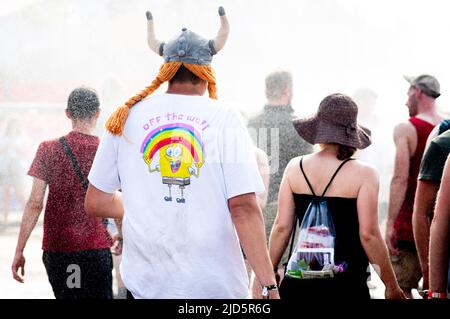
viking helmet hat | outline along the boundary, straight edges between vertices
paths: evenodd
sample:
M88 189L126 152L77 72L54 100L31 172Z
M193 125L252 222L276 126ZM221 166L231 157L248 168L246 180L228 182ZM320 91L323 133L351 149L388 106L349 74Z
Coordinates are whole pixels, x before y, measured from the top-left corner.
M147 11L147 39L150 49L159 55L164 57L165 63L174 61L202 65L210 65L213 55L217 54L224 46L228 37L229 31L229 24L223 7L219 7L219 12L221 24L217 36L213 39L208 40L184 27L179 34L167 43L159 41L156 37L154 29L154 23L152 14Z
M208 82L208 90L210 98L217 99L216 81L214 72L210 65L212 60L213 55L217 54L224 46L228 37L229 31L229 24L223 7L219 7L219 13L221 25L217 35L214 39L208 40L185 28L174 38L166 43L157 39L155 34L153 16L149 10L146 14L147 18L147 41L151 50L164 58L164 63L161 67L159 73L149 86L126 102L125 105L121 106L111 115L106 124L107 130L114 135L121 135L123 131L130 108L143 99L152 93L163 83L172 79L180 67L182 65L199 78Z

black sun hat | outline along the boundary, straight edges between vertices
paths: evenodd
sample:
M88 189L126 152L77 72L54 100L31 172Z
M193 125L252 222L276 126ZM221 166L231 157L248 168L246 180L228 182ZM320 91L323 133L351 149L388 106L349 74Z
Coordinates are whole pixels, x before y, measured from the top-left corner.
M323 99L315 116L307 119L297 119L293 120L293 124L297 132L303 139L312 144L327 143L334 143L359 149L363 149L367 147L371 144L370 130L357 124L358 106L349 96L337 93L329 95Z

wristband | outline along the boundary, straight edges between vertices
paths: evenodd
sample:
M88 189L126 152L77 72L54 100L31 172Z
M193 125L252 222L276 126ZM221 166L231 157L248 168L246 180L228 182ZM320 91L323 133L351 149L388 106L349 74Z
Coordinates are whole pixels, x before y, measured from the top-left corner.
M434 292L430 290L428 292L428 297L432 299L447 299L447 293L445 292Z
M278 290L278 287L275 283L274 285L264 286L262 286L262 295L264 299L268 299L269 293L269 291L276 290Z

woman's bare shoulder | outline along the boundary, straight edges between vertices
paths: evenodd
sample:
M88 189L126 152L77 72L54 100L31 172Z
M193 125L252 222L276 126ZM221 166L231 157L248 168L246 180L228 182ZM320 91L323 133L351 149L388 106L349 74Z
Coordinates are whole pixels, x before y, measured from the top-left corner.
M295 157L291 159L288 163L286 167L286 169L291 169L295 167L299 167L299 163L302 156L297 156L299 157Z
M298 157L292 158L288 163L284 170L283 177L285 179L286 179L290 182L294 181L291 179L297 177L300 171L300 162L301 156Z
M351 165L353 169L353 173L358 174L356 175L364 181L369 180L373 181L374 180L378 180L378 171L375 166L367 162L356 159L351 161Z

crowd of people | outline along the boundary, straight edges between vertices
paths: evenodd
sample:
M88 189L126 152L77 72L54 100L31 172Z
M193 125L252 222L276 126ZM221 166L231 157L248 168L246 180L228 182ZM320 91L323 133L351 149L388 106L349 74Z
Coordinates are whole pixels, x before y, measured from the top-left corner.
M407 106L411 117L393 130L396 151L384 239L378 223L379 175L373 165L357 158L359 150L367 149L372 144L371 131L359 123L358 104L347 94L330 94L323 99L312 118L295 118L292 106L293 82L290 72L276 71L265 78L267 103L261 114L249 120L246 127L238 114L219 101L217 91L218 83L211 65L212 58L225 46L229 27L225 11L219 8L221 26L216 38L208 40L185 28L170 42L159 41L155 35L152 14L147 12L149 48L165 60L151 84L116 110L106 122L106 131L101 140L93 134L100 111L100 102L95 90L85 87L76 88L68 98L66 113L73 130L63 137L41 143L28 173L33 179L32 191L25 207L12 269L13 278L23 283L25 267L24 248L44 206L44 193L49 189L44 218L43 260L55 297L59 299L112 298L112 253L121 255L120 274L128 298L222 298L312 299L369 298L368 267L372 264L386 287L385 297L389 299L409 299L423 277L421 291L423 298L448 298L449 224L450 147L449 122L438 115L435 102L440 94L439 82L430 74L406 79L409 84ZM152 95L163 82L169 82L166 94ZM114 222L118 233L111 237L107 226Z
M0 143L0 154L3 154L0 158L0 190L1 202L0 211L3 216L2 223L7 224L9 214L15 198L21 208L23 207L25 202L24 185L22 174L26 156L26 152L23 147L23 137L21 136L20 123L17 118L11 117L5 126Z

